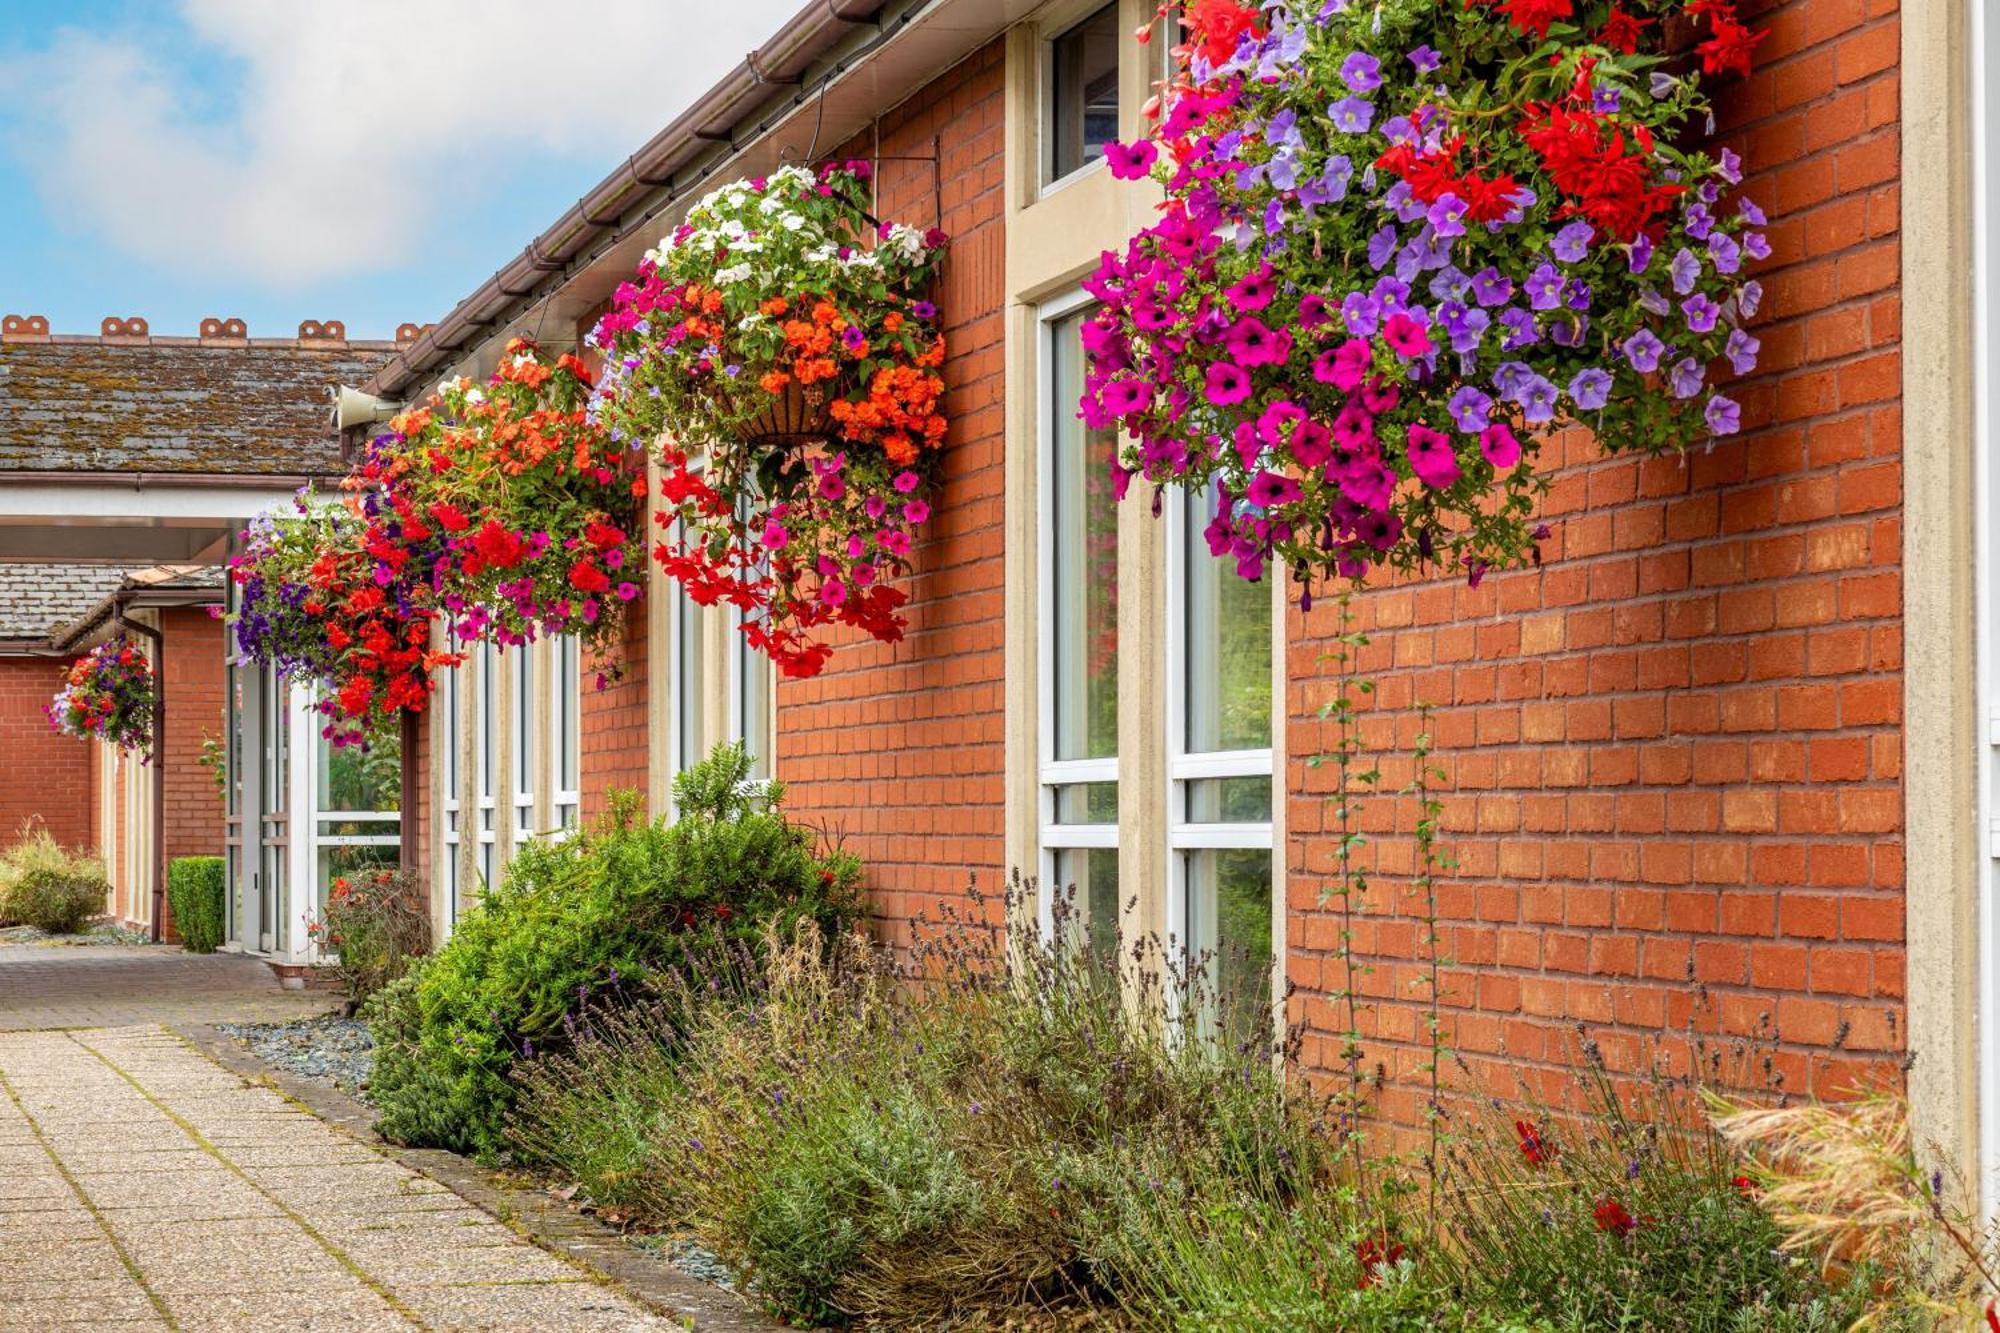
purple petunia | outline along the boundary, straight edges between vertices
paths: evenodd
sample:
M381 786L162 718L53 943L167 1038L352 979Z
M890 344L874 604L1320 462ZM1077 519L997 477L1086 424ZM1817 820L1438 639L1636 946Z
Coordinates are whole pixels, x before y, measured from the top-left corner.
M1689 330L1698 334L1713 331L1721 312L1721 307L1703 293L1696 293L1683 302L1681 308Z
M1330 104L1327 110L1327 117L1337 131L1350 134L1363 134L1368 132L1372 126L1375 109L1371 102L1359 96L1347 96Z
M1545 261L1527 279L1524 289L1534 310L1545 311L1556 308L1561 302L1564 285L1564 277L1554 265Z
M1428 45L1421 45L1407 53L1406 58L1419 74L1428 74L1437 70L1442 62L1440 53Z
M1653 240L1642 232L1633 239L1628 249L1628 272L1635 274L1644 273L1649 266L1655 249Z
M1484 430L1488 425L1493 404L1491 397L1468 383L1459 387L1453 394L1448 403L1448 411L1459 430L1471 434Z
M1746 319L1754 317L1760 307L1763 295L1763 289L1760 281L1752 280L1744 283L1738 290L1737 305L1742 317Z
M1550 250L1557 260L1564 263L1576 263L1585 258L1595 231L1588 222L1579 220L1566 225L1557 232L1551 243Z
M1667 347L1651 330L1642 328L1626 340L1621 349L1624 356L1633 369L1641 373L1650 373L1656 370Z
M1356 291L1348 294L1343 300L1341 310L1344 321L1351 333L1365 338L1373 335L1379 326L1382 310L1381 302L1367 293Z
M1367 93L1379 88L1382 82L1379 59L1367 52L1356 51L1348 54L1343 60L1339 68L1340 77L1355 93Z
M1508 332L1502 342L1503 350L1514 350L1535 344L1540 338L1533 315L1528 311L1513 306L1500 313L1499 323Z
M1735 401L1719 394L1711 397L1704 410L1704 419L1710 430L1717 435L1733 434L1740 429L1740 407Z
M1582 410L1592 411L1601 409L1606 405L1612 384L1612 376L1600 367L1589 367L1577 373L1572 379L1568 387L1569 394L1576 407Z
M1393 224L1386 224L1370 236L1366 255L1371 268L1380 271L1395 254L1400 242L1400 234Z
M1707 248L1716 271L1722 274L1735 274L1741 268L1741 248L1733 238L1721 231L1714 231L1709 237Z
M1758 353L1761 347L1760 341L1739 327L1731 331L1724 348L1724 353L1728 358L1735 373L1746 374L1755 368Z
M1532 375L1520 388L1519 401L1524 419L1531 424L1543 424L1553 419L1557 408L1559 391L1554 383L1540 375Z
M1684 296L1692 291L1700 276L1701 268L1699 261L1692 251L1682 246L1674 256L1668 271L1675 293Z
M1513 283L1495 267L1489 265L1472 278L1472 292L1475 300L1482 306L1491 307L1505 303L1513 294Z
M1690 355L1675 363L1669 373L1669 385L1674 397L1682 399L1690 398L1700 391L1705 381L1705 373L1700 363Z

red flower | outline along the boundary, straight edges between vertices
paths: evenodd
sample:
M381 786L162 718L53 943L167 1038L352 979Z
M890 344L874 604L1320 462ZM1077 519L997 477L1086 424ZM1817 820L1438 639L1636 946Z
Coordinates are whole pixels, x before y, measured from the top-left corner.
M1356 1283L1357 1289L1368 1289L1378 1280L1379 1270L1384 1264L1394 1265L1404 1257L1405 1247L1402 1243L1388 1240L1387 1235L1367 1237L1355 1243L1353 1250L1360 1269Z
M1711 36L1694 48L1701 59L1704 73L1712 76L1728 72L1746 76L1750 73L1754 48L1768 35L1768 30L1751 30L1734 18L1718 12L1710 12Z
M1221 64L1233 56L1245 33L1262 33L1256 8L1239 5L1232 0L1194 0L1186 12L1186 22L1194 34L1196 48L1210 64Z
M512 568L521 562L525 554L525 547L518 535L495 520L489 519L480 528L473 541L473 549L481 561L490 566L501 568Z
M451 533L462 532L470 526L470 520L462 511L452 504L441 502L430 505L429 510L431 518L444 530ZM420 540L419 534L409 533L412 538Z
M1529 1163L1536 1166L1546 1165L1556 1155L1553 1147L1547 1144L1536 1128L1522 1120L1516 1120L1520 1151Z
M1645 28L1652 25L1656 20L1649 18L1639 18L1614 5L1610 11L1596 38L1600 44L1629 55L1636 53Z
M1498 8L1507 15L1511 24L1520 32L1533 36L1538 40L1545 39L1552 22L1570 19L1573 14L1572 0L1502 0Z
M1758 1187L1755 1181L1747 1175L1739 1174L1732 1178L1731 1184L1737 1189L1740 1196L1745 1199L1756 1199L1758 1192Z
M1607 1197L1597 1204L1593 1213L1598 1228L1621 1238L1629 1235L1639 1224L1617 1200Z
M2000 1313L1996 1313L1996 1304L1995 1300L1989 1300L1985 1309L1985 1320L1988 1327L1993 1333L2000 1333Z
M610 588L610 580L607 574L587 557L578 560L571 567L568 577L571 585L586 593L602 593Z

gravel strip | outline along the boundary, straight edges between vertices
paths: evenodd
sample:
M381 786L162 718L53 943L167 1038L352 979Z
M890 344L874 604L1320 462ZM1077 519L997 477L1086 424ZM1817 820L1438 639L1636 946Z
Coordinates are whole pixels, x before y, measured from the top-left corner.
M80 933L53 935L33 926L23 925L0 928L0 945L20 945L35 944L53 947L76 946L130 946L151 944L150 936L147 932L105 923L88 927Z
M216 1030L236 1040L263 1061L287 1072L320 1081L365 1102L374 1060L375 1043L365 1021L329 1014L281 1023L215 1023Z

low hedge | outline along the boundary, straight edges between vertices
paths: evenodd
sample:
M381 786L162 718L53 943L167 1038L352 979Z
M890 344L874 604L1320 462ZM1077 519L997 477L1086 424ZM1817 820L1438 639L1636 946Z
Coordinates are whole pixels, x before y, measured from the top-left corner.
M214 856L195 856L176 859L169 865L167 891L173 921L184 949L192 953L212 953L223 942L225 926L225 872L223 858Z

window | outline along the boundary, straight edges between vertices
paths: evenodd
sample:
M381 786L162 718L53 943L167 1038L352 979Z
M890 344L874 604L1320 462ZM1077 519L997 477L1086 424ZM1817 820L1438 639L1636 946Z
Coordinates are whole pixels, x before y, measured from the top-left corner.
M476 651L475 774L477 786L475 831L477 842L476 865L483 889L492 885L496 879L498 843L497 828L499 775L497 771L499 652L491 643L482 643Z
M1111 469L1117 446L1115 431L1086 429L1074 410L1081 393L1083 362L1081 330L1091 311L1074 298L1045 307L1043 314L1043 404L1039 466L1041 587L1040 652L1042 686L1040 752L1042 923L1047 933L1074 921L1099 948L1118 946L1118 512L1112 492Z
M536 835L537 762L541 739L537 726L537 695L536 651L534 645L524 645L511 650L502 660L512 664L512 732L510 802L513 814L512 836L516 844Z
M1175 868L1170 912L1192 958L1207 962L1207 977L1224 1004L1213 1016L1217 1022L1244 1030L1269 1024L1271 1009L1275 896L1273 883L1272 604L1269 576L1254 582L1240 577L1233 563L1211 555L1204 532L1216 509L1212 492L1185 493L1172 505L1168 655L1169 741L1169 835Z
M1105 6L1048 42L1044 131L1047 142L1043 180L1045 184L1057 182L1104 157L1104 145L1117 137L1119 97L1118 63L1120 36L1116 3Z
M555 640L552 656L555 665L554 696L549 711L554 734L553 742L555 792L553 800L555 823L560 830L574 828L580 819L580 729L581 667L579 642L573 635Z
M730 649L732 682L731 699L731 739L741 741L750 759L750 777L758 781L772 776L770 763L772 688L770 658L750 646L741 633L740 612L732 611Z
M461 667L444 669L439 702L443 724L440 745L442 752L441 770L443 791L441 823L445 853L444 882L447 927L459 917L461 902L461 773L460 756L463 734L461 711Z
M674 754L676 771L686 771L705 758L710 747L705 721L707 640L705 628L707 619L703 608L677 587L673 595L675 623L676 744Z

